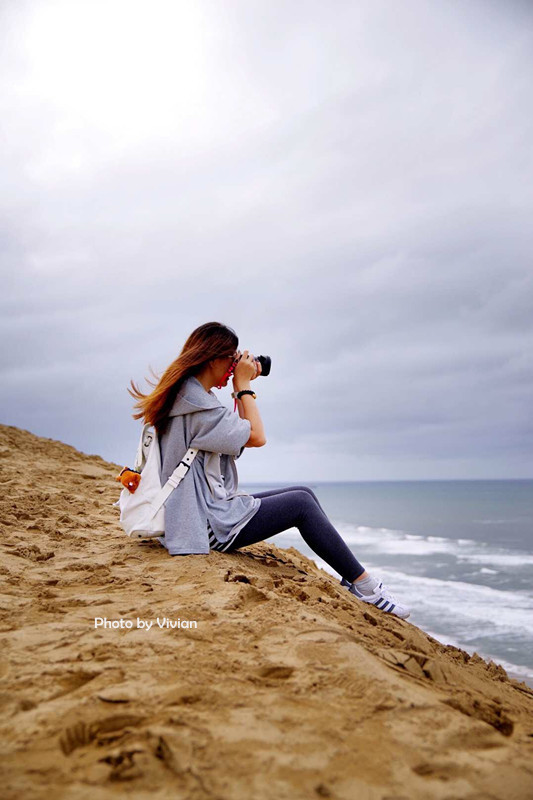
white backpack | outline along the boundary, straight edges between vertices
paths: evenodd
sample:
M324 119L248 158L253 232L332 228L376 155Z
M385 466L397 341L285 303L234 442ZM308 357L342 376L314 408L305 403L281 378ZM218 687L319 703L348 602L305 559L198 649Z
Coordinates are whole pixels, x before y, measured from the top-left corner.
M135 539L143 539L163 536L165 531L164 518L164 505L169 496L188 472L198 450L193 448L189 449L184 457L162 488L161 486L161 458L159 442L156 429L147 423L142 430L135 463L133 470L141 473L141 480L135 492L131 493L127 488L123 489L117 502L120 509L120 521L127 535Z

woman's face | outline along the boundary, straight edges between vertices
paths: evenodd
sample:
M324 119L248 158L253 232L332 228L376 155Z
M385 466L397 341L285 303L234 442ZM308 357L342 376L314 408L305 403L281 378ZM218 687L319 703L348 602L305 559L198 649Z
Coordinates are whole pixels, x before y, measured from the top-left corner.
M214 378L216 381L216 386L226 387L231 376L230 369L233 363L239 354L238 351L234 351L233 354L220 357L214 360L213 364L214 370Z

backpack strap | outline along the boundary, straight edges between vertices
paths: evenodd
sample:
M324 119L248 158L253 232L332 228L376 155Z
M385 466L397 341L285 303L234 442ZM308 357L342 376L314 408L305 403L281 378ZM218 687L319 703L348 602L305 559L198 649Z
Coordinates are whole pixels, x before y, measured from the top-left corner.
M153 438L157 436L155 429L151 424L148 423L143 426L141 433L138 447L134 466L134 470L140 472L146 464L146 452L150 446Z
M198 449L190 448L178 466L170 476L165 484L155 498L152 504L151 503L154 514L158 511L188 472L192 463L198 452Z

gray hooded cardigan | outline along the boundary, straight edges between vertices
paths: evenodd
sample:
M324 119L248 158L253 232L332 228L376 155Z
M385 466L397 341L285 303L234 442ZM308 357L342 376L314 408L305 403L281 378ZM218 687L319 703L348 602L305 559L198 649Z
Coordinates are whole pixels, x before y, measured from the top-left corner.
M200 449L188 473L167 500L165 507L165 536L158 538L171 555L210 553L208 523L219 541L226 542L245 526L259 508L261 500L238 490L238 477L235 461L241 454L250 435L251 423L221 404L212 391L207 392L197 378L191 376L185 380L170 411L168 424L160 439L162 465L161 480L163 485L191 446Z

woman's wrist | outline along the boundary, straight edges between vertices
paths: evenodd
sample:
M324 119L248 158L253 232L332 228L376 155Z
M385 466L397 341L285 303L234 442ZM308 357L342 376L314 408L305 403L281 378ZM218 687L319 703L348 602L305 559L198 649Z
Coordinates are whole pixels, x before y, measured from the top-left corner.
M250 396L254 399L256 399L256 395L254 391L250 389L243 389L245 390L236 391L232 392L231 397L235 399L236 401L240 401L244 398Z
M234 380L233 385L234 391L237 392L251 389L249 381L243 381L235 382Z

